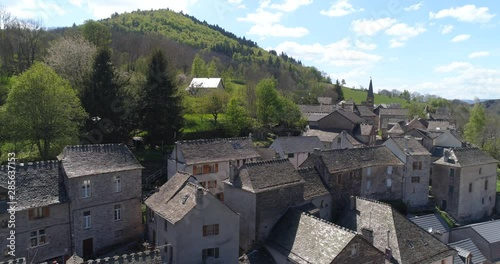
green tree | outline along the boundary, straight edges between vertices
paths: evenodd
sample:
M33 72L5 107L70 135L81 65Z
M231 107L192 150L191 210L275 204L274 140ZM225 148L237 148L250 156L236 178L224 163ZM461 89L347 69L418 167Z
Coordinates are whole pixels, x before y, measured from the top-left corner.
M99 48L105 48L110 46L111 40L111 31L109 27L102 23L96 21L90 20L86 20L83 26L83 35L85 39L93 44Z
M335 87L335 91L337 95L337 99L339 102L343 100L344 100L344 96L341 85L340 84L338 78L336 81Z
M36 145L42 159L48 159L55 156L61 149L56 147L62 147L67 144L73 144L77 142L77 137L79 128L86 115L75 92L67 81L58 76L51 68L41 63L35 63L29 69L14 80L13 86L9 93L5 107L4 117L15 117L13 118L4 118L8 123L10 134L7 136L10 141L28 141Z
M91 143L113 143L125 141L129 135L125 124L122 89L125 84L120 78L118 73L111 62L111 51L107 48L102 48L98 51L94 61L90 76L86 81L86 84L81 97L83 106L90 116L86 124L87 139Z
M244 104L242 100L237 97L232 97L229 102L227 106L226 115L226 126L232 136L238 136L242 134L242 132L250 127L250 118L247 112Z
M217 66L215 59L212 59L209 65L208 64L207 72L207 76L205 77L214 78L212 77L217 77L219 76Z
M279 113L279 121L280 125L283 125L290 128L291 127L296 127L301 119L302 118L302 114L300 111L299 107L292 101L286 98L282 97L279 100L280 107L279 108L280 112Z
M469 122L465 125L464 135L467 140L483 148L486 138L485 139L486 120L486 112L484 107L477 99L476 103L470 112Z
M183 121L182 116L182 104L181 97L178 92L178 88L165 55L162 50L157 50L152 53L150 58L146 84L142 92L142 96L139 100L139 107L138 111L139 115L142 119L142 128L148 133L146 138L150 145L158 145L162 143L169 144L173 144L182 126Z
M202 77L207 77L207 69L205 61L197 54L193 60L191 71L191 76L195 78Z
M212 114L212 115L214 119L214 126L217 126L218 115L225 112L226 111L227 103L228 105L229 96L225 91L218 89L216 89L216 90L208 92L208 93L204 95L202 101L204 112Z
M262 79L257 85L256 89L256 93L257 119L265 126L277 121L279 110L280 105L279 96L276 89L276 81L273 79Z
M423 107L422 107L418 104L414 103L410 103L407 108L409 109L408 113L408 117L410 120L414 118L416 116L420 118L424 118L425 120L425 113Z
M403 93L401 93L400 97L405 100L408 101L412 100L411 99L411 95L409 91L408 90L404 90Z

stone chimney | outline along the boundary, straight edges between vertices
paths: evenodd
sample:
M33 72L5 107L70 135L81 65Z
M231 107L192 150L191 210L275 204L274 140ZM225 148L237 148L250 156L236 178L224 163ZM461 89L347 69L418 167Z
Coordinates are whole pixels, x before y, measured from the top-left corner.
M451 154L451 153L450 149L444 149L443 155L444 159L444 162L449 162Z
M352 211L356 210L356 198L354 196L350 196L349 204L349 208L351 212Z
M204 192L202 187L198 187L196 191L196 204L202 204L203 202L203 200Z
M229 162L229 179L230 183L234 183L235 178L237 173L237 168L235 164L236 162L234 160Z

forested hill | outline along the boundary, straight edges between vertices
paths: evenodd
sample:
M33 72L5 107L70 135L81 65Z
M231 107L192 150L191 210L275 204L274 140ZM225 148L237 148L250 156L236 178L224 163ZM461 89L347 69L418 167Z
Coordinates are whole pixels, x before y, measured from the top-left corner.
M114 14L109 18L99 21L110 27L113 34L112 46L114 51L121 53L121 63L133 63L135 59L148 54L149 50L143 54L140 50L156 45L161 46L176 66L188 75L195 55L200 55L208 65L213 59L217 65L217 75L240 81L238 82L254 86L260 80L264 78L273 77L278 80L278 88L295 99L307 97L312 89L314 96L320 96L328 90L333 90L330 78L314 67L303 66L301 62L283 53L278 54L274 51L267 51L261 48L254 42L245 38L238 37L216 25L211 25L204 21L200 21L194 17L181 13L177 13L167 9L151 11L135 11L130 13ZM167 39L159 39L160 35Z

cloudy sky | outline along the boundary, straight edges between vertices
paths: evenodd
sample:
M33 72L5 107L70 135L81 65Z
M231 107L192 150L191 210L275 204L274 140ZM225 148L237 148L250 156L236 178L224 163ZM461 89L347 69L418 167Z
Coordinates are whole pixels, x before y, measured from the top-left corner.
M500 99L500 14L500 2L481 0L476 1L448 0L439 1L389 0L376 1L360 0L259 0L163 0L1 0L0 3L16 16L42 19L47 27L64 26L81 23L87 19L98 19L108 17L115 12L168 8L187 13L212 24L217 24L229 31L256 41L260 47L285 52L300 60L306 65L314 66L330 75L334 79L345 79L348 86L367 86L372 76L375 91L382 89L405 89L423 94L435 94L450 99L472 99L476 97L483 99Z

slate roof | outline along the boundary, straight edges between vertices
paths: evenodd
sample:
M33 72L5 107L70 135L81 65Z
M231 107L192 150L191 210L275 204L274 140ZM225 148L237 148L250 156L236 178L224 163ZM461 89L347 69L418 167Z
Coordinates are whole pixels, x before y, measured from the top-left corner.
M472 241L469 237L467 239L448 244L448 245L458 251L458 253L459 257L455 257L454 260L454 264L465 264L465 258L470 252L472 255L472 263L470 264L478 264L487 261L487 260L481 252Z
M275 188L279 188L288 185L304 184L304 181L292 164L287 158L279 159L262 161L246 163L245 165L241 167L238 174L235 179L235 185L239 185L243 189L255 193L257 193Z
M98 263L113 264L161 264L163 263L161 258L160 249L154 249L156 250L145 251L126 254L118 256L108 257L100 259L100 262L97 262L98 259L94 260L88 260L84 262L81 262L81 264L94 264ZM73 264L77 264L79 262L72 262Z
M250 138L246 137L244 138L207 139L182 141L178 141L176 145L182 153L183 156L187 165L215 162L256 158L260 157L259 153Z
M317 154L313 154L306 160L318 158L318 154L328 169L331 173L368 167L379 166L400 166L405 165L385 146L373 146L370 147L347 149L324 150ZM311 163L304 162L303 167L307 166Z
M326 188L324 184L318 171L313 167L306 167L304 168L299 168L298 171L299 173L305 181L304 190L304 200L309 201L317 197L329 194L329 192Z
M97 144L93 145L66 146L58 158L62 162L62 166L68 178L108 173L120 171L139 169L143 168L136 158L124 144Z
M187 89L194 88L202 88L209 89L218 88L219 83L223 81L222 80L221 78L193 78L190 84Z
M369 124L360 124L359 127L359 131L361 136L369 136L374 134L374 126Z
M418 141L413 137L391 137L391 138L402 151L406 150L409 154L414 155L429 155L431 154L426 148L421 145L419 141Z
M334 105L299 105L299 106L301 113L305 114L308 113L323 113L327 114L333 112L336 108L336 106Z
M286 256L295 263L315 263L322 264L331 263L349 243L354 238L356 234L353 232L320 219L306 214L294 209L289 209L275 225L265 242L266 245Z
M392 128L387 131L387 133L394 134L400 134L398 135L404 134L404 130L403 129L399 123L396 123Z
M271 149L278 145L280 146L285 154L292 153L302 153L309 152L307 153L313 152L315 148L323 149L324 145L317 136L298 136L294 137L277 137L270 147Z
M449 122L445 121L429 121L428 123L427 130L431 132L434 131L441 131L448 130L453 127Z
M367 106L362 105L358 105L356 106L359 112L359 116L364 117L376 117L377 115Z
M410 220L414 223L418 225L418 226L432 234L432 233L439 232L443 233L451 231L450 230L450 228L446 222L439 214L435 213L434 214L430 214L418 216L415 216L408 219Z
M497 220L473 224L466 227L470 227L485 239L489 243L496 243L500 242L500 219L498 220Z
M401 263L424 264L432 263L457 253L449 247L411 221L407 219L395 209L390 206L390 205L373 200L360 197L356 197L356 202L360 201L368 202L370 206L365 206L361 208L356 205L357 211L367 209L361 212L362 221L371 221L377 225L369 225L375 228L374 233L390 231L390 244L396 244L397 246L392 247L392 256ZM375 245L381 245L374 240ZM375 211L378 213L371 213Z
M338 133L332 132L319 130L313 129L308 129L308 130L304 132L304 136L316 136L323 142L331 142L340 134Z
M461 166L462 167L479 165L497 163L499 162L485 152L476 147L464 147L462 148L452 148L450 157L448 162L445 161L445 157L442 157L434 162L436 163L457 166L457 167Z
M276 264L276 262L266 249L263 247L261 248L252 250L251 252L242 255L239 259L239 264Z
M340 109L335 112L337 112L353 123L358 124L360 124L364 122L364 120L362 119L354 113L349 111L346 111L342 109Z
M379 113L379 115L390 116L408 116L409 112L409 110L404 108L380 108Z
M69 202L69 200L64 187L62 183L59 179L59 161L42 161L44 162L39 162L24 164L19 164L16 167L16 207L16 211L21 211L34 208ZM8 170L7 166L0 166L0 186L7 189L8 177ZM0 213L5 213L5 211Z
M423 124L419 118L414 118L406 124L407 130L410 130L414 128L426 129L426 125Z
M316 122L318 121L327 115L326 113L320 114L315 113L313 114L306 114L307 117L307 121L312 122Z
M327 105L331 105L333 100L331 97L318 97L317 99L320 104Z

